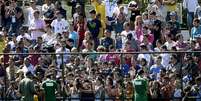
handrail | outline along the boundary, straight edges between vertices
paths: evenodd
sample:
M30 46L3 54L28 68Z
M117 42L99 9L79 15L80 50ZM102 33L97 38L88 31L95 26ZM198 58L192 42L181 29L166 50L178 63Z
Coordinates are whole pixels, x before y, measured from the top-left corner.
M62 53L0 53L0 55L58 55L67 54L71 55L84 54L157 54L170 53L168 54L173 53L177 54L180 53L201 53L201 51L166 51L162 52L85 52L87 53L80 52L76 52Z

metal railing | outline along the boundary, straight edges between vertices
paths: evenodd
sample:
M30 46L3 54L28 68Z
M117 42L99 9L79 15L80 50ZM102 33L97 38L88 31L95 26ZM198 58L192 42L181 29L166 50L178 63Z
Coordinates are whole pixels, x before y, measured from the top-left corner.
M127 54L133 55L142 54L153 54L151 55L160 54L165 54L163 53L171 54L175 54L179 55L190 54L194 53L201 54L201 51L166 51L164 52L125 52L127 53L121 52L92 52L84 53L78 52L62 53L0 53L0 55L4 55L3 56L7 55L11 56L16 55L61 55L62 57L62 66L63 68L61 68L62 70L62 80L64 84L65 80L65 76L64 78L65 73L64 72L64 55L68 54L69 56L74 55L83 55L98 54L96 55L105 54L119 54L120 60L120 66L119 64L120 68L121 68L123 64L123 56ZM63 95L59 97L57 97L57 99L65 101L69 101L74 99L77 100L75 99L79 100L81 98L74 98L72 99L72 98L68 96ZM0 100L5 101L16 101L18 100L13 100L9 98L6 97L6 95L1 99ZM6 79L7 81L7 76L5 76L5 92L7 91L8 87L7 83ZM124 97L126 98L111 98L114 99L125 99L123 100L134 99L132 98L128 98ZM189 99L201 99L199 98L193 97L189 97ZM170 99L183 99L181 98L175 98L171 97L173 98L167 98ZM180 81L181 79L181 83L183 83L183 80L181 76ZM177 57L180 58L182 60L183 60L184 57ZM4 61L3 65L4 67L6 63ZM183 84L180 85L182 85L181 88L183 91ZM183 74L182 69L180 74ZM158 98L161 99L167 99L165 98ZM181 65L181 69L182 67L184 65ZM63 90L64 92L64 87ZM179 61L181 62L183 61L181 61ZM182 64L184 63L180 63ZM95 97L94 99L96 99Z

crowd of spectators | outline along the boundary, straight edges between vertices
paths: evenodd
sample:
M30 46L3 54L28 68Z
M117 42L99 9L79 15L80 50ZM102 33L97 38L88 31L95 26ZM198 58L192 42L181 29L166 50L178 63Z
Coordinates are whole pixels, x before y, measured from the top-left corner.
M67 4L72 7L72 11L66 10L61 6L65 5L59 1L45 0L40 7L35 0L28 0L27 14L24 13L24 7L17 5L17 0L0 0L0 26L2 30L0 34L4 46L3 53L26 53L24 54L11 55L7 54L1 56L0 69L0 98L4 98L16 100L21 98L24 101L49 101L55 101L57 97L67 97L74 101L93 101L95 97L97 101L122 101L120 100L132 101L201 101L201 57L200 53L184 53L136 54L94 54L97 52L156 52L179 51L184 51L188 52L201 50L201 4L198 3L198 0L183 0L183 7L187 12L187 20L190 36L188 40L184 40L184 36L181 30L181 24L177 10L177 0L148 0L150 1L145 11L142 11L141 3L137 0L133 0L126 6L121 3L122 0L91 0L91 4L95 8L89 11L85 11L85 4L84 0L69 0ZM64 55L58 54L54 55L44 54L31 54L34 53L64 53ZM67 12L71 12L71 18L67 18ZM83 54L69 54L72 52L80 52ZM26 21L28 26L23 26ZM25 86L28 81L28 86Z

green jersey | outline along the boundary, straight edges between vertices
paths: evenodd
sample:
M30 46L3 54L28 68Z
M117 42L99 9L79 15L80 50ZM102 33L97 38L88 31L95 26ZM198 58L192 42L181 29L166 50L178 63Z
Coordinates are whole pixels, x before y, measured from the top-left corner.
M134 79L133 83L135 90L135 101L148 101L147 95L148 85L147 80L146 79L139 76L135 79Z
M19 84L19 89L22 96L21 99L21 101L34 101L34 97L35 91L34 84L33 80L32 80L29 78L25 78L21 80Z
M56 101L56 97L55 92L57 88L57 84L56 81L48 79L42 83L42 88L44 89L45 93L45 101Z

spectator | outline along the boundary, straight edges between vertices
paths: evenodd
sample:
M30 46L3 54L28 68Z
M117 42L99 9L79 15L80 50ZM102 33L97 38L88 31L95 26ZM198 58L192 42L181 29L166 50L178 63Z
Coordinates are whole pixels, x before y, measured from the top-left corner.
M200 37L201 33L201 29L200 20L196 18L193 20L193 24L194 26L191 30L191 37L192 39L196 39L196 38Z
M55 94L57 89L57 85L56 81L52 80L51 76L53 75L51 74L46 74L47 79L42 83L42 86L45 92L45 101L55 101L56 99L56 95Z
M54 11L59 11L62 16L61 17L65 19L66 19L67 15L66 17L66 10L62 8L61 2L60 1L56 1L55 5L55 9L57 9Z
M19 86L19 91L21 95L22 95L21 100L34 101L34 95L36 92L35 93L34 83L32 79L33 76L31 72L27 72L25 78L20 81Z
M177 5L177 0L163 0L163 4L164 4L167 10L167 14L166 21L169 21L170 19L170 12L175 11L176 11Z
M186 8L187 14L187 23L189 27L190 30L193 26L192 23L193 25L194 14L196 9L194 8L196 8L198 4L198 0L191 0L193 1L189 0L183 0L183 6L185 10Z
M62 13L58 11L57 13L56 11L56 16L57 18L56 19L52 21L51 26L53 27L54 31L52 32L56 33L60 33L61 34L64 30L68 30L69 28L69 23L64 19L62 19Z
M147 78L142 77L144 76L144 71L142 70L141 69L138 73L138 75L136 79L134 79L133 84L135 88L135 94L134 92L135 96L135 101L141 100L146 101L148 100L147 94L148 88L148 83L146 79Z
M27 15L28 19L28 26L30 26L30 22L34 19L34 13L36 10L40 10L39 9L38 7L37 9L36 2L35 0L31 0L30 3L30 7L28 9L28 17Z
M101 15L101 17L100 17L103 22L107 21L106 20L105 13L106 15L106 11L105 8L106 10L105 5L102 1L103 0L91 0L96 12L96 13Z
M195 13L194 15L196 19L197 17L200 21L201 19L201 8L200 3L199 5L197 5Z
M113 45L114 47L114 42L115 44L114 39L111 38L111 32L108 30L106 30L105 33L105 37L101 39L100 40L100 44L102 45L107 49L109 49L109 46Z
M90 13L92 20L89 20L87 23L88 30L91 32L93 39L95 43L95 47L96 49L99 44L99 39L98 38L100 31L101 26L102 28L100 20L99 21L96 17L96 11L95 10L91 10Z
M131 1L128 5L128 9L131 10L131 15L130 19L131 23L134 23L136 19L136 16L140 15L140 10L139 3L135 2L136 1Z
M171 33L174 40L175 40L176 36L176 34L180 33L181 32L180 29L180 25L178 21L176 19L176 13L175 12L171 12L170 15L170 21L168 22L170 25L170 30L171 28L170 33Z
M45 26L45 22L41 19L39 18L40 12L38 11L34 11L34 18L30 23L29 31L31 32L31 37L33 41L33 44L35 42L37 38L42 36L44 34L45 30L44 31Z

